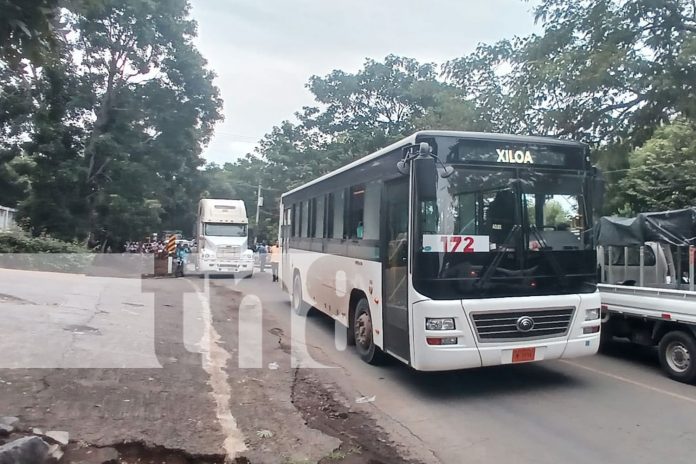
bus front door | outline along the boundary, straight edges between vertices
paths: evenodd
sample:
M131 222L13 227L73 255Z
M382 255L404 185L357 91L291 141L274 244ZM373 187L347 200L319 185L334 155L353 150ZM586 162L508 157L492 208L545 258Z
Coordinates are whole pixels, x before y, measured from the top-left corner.
M409 192L408 177L403 177L385 184L385 200L382 205L386 208L386 213L383 217L383 232L382 236L384 253L383 266L384 273L383 284L384 295L383 299L384 349L388 352L401 358L406 361L410 360L408 301L408 240Z

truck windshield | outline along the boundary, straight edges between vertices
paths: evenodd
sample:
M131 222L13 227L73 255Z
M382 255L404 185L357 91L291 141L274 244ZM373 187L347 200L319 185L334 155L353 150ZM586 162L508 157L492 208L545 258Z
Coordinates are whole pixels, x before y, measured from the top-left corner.
M207 236L236 237L247 237L247 224L212 223L206 223L204 229L204 234Z
M497 168L458 166L450 177L431 176L437 187L424 194L415 191L416 231L414 235L414 284L419 292L436 299L493 297L593 292L596 284L594 248L590 228L591 212L586 191L588 182L583 171L547 170L532 168Z

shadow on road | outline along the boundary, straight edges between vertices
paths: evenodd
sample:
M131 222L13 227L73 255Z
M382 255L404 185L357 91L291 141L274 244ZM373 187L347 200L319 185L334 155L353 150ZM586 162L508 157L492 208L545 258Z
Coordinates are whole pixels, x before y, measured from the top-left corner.
M613 341L603 344L599 354L605 356L619 360L628 362L637 366L652 368L656 371L661 371L658 355L657 348L638 345L629 342L625 340L613 340Z
M423 372L417 371L390 357L384 365L372 367L375 377L387 376L419 394L441 400L446 399L471 398L495 395L517 394L525 392L547 392L560 389L581 389L584 385L582 378L566 374L546 363L532 363L520 365L508 365L455 371L433 372ZM309 323L333 336L334 319L313 308L308 315Z

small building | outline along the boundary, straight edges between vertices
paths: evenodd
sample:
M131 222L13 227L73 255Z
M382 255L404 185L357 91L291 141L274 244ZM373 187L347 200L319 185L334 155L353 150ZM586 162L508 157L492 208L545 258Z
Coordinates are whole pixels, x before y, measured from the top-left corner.
M15 209L3 206L0 206L0 231L8 231L16 229L17 225L15 219L16 211Z

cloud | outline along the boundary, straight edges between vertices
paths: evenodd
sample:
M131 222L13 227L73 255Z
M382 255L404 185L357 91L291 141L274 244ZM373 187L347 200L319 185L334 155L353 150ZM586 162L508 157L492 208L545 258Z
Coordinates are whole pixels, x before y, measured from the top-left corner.
M193 16L199 23L198 46L218 76L216 83L220 88L225 104L225 122L219 126L214 140L204 153L208 160L218 162L232 160L253 149L253 143L284 119L292 119L294 113L314 101L304 85L311 75L324 75L335 69L358 70L366 57L380 59L391 53L416 58L424 62L440 62L469 53L479 42L492 42L517 35L525 35L535 30L530 3L519 0L488 0L484 2L469 0L361 0L341 1L319 0L193 0Z

